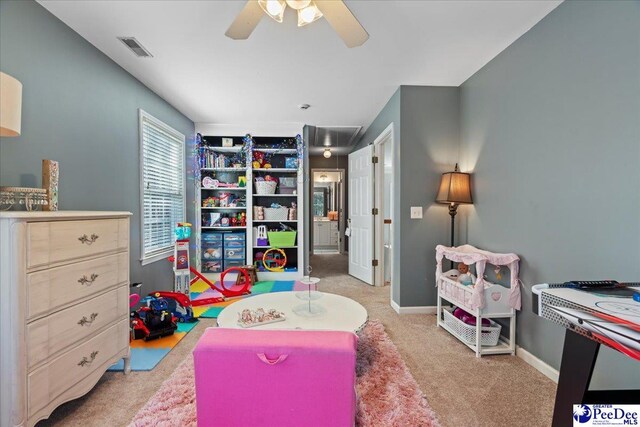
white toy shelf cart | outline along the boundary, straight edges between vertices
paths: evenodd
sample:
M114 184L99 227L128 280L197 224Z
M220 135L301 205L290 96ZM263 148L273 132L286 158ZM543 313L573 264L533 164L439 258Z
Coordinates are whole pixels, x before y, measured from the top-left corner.
M520 284L518 279L519 269L519 257L515 254L498 254L478 249L470 245L455 247L446 247L439 244L436 248L436 284L438 288L437 309L437 325L448 331L474 351L477 357L489 354L515 354L516 312L521 306ZM466 286L456 281L458 271L454 269L443 273L442 263L444 258L469 265L475 264L477 278L475 284ZM487 263L497 266L507 266L510 270L510 288L489 282L484 277L485 268ZM450 309L443 307L442 299L477 317L475 326L467 324L453 315ZM509 320L509 340L500 335L501 326L491 319L504 318ZM482 319L488 319L491 326L482 326Z

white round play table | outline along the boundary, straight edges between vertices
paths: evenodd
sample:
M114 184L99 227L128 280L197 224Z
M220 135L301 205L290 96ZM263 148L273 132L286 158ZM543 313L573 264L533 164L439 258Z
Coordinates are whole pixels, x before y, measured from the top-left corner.
M261 308L266 310L275 309L284 313L287 320L252 327L249 329L299 329L322 330L339 330L357 332L364 326L367 321L368 315L366 310L361 304L347 297L328 293L320 293L321 297L312 303L323 308L321 313L308 316L296 314L293 310L306 302L297 297L298 292L276 292L262 294L245 298L237 301L224 308L217 318L217 322L220 327L231 328L241 328L238 324L238 314L245 309L255 310Z

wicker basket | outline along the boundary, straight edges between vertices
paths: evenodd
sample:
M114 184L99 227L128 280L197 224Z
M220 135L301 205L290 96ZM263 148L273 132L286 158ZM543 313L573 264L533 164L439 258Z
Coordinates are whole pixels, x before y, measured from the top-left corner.
M476 341L476 327L473 325L468 325L453 315L448 309L443 310L444 319L444 323L451 329L452 333L468 344L475 345ZM488 319L491 325L481 327L481 337L480 342L482 346L496 346L499 341L501 326L490 319Z
M274 181L257 181L255 182L256 190L256 194L260 195L275 194L277 185L278 184Z
M285 221L288 219L288 214L289 208L285 207L275 208L266 208L265 206L264 211L264 220Z

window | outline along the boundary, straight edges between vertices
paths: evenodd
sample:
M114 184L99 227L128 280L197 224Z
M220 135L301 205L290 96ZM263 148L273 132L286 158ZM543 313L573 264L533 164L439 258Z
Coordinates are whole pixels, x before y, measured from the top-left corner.
M143 265L159 260L171 254L175 240L174 230L177 222L185 220L184 150L185 136L140 109L139 117L141 156L142 252L141 260Z

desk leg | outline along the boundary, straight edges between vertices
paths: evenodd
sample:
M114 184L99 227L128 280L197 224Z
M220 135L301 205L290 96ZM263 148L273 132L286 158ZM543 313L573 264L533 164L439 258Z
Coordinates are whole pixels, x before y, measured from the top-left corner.
M573 422L572 417L573 404L582 403L587 394L600 344L567 328L566 332L554 409L552 427L559 427L571 426Z

